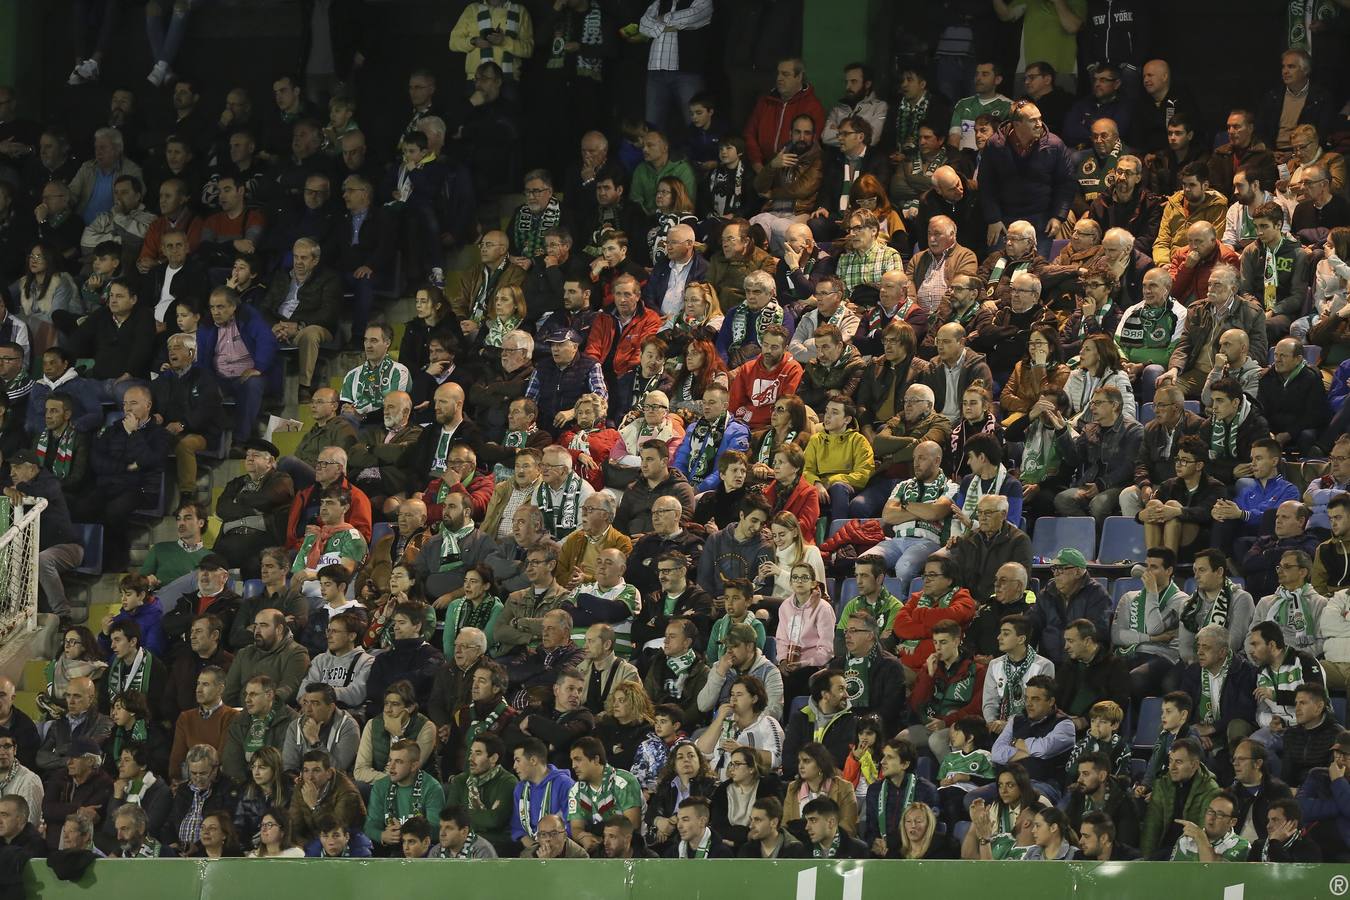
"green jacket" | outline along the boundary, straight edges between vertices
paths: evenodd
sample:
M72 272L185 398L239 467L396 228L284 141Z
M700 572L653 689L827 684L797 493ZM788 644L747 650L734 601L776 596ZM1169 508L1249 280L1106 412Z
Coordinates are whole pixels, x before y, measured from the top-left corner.
M446 787L446 805L462 807L469 812L473 830L496 847L500 847L510 843L510 821L516 810L513 800L513 793L518 779L507 770L499 768L498 772L479 789L480 805L470 804L466 773L461 773L448 780Z
M1143 825L1140 850L1142 857L1147 858L1158 849L1158 843L1172 821L1176 790L1175 784L1168 777L1155 780L1153 791L1148 804ZM1213 774L1202 764L1194 778L1193 784L1182 811L1182 817L1203 827L1205 813L1211 800L1222 790Z
M419 805L413 806L413 786L395 788L395 809L390 810L388 800L390 781L388 776L381 778L372 785L364 831L377 849L381 846L381 836L390 818L397 818L400 822L415 815L421 815L430 823L439 823L439 815L445 804L444 791L440 782L427 772Z

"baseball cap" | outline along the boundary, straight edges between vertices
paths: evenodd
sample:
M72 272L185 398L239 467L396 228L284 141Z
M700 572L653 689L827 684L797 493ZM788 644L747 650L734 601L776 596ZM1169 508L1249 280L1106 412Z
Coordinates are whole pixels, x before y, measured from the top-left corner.
M1087 568L1087 562L1082 552L1074 548L1061 548L1051 562L1053 565L1080 568Z
M550 334L545 343L552 344L566 342L571 342L577 344L581 344L581 338L577 331L570 329L561 329Z
M101 760L103 755L97 743L88 738L76 738L70 743L67 755L68 758L93 757Z
M740 645L757 643L757 634L753 626L747 623L738 623L730 626L727 630L725 637L725 643L729 645L734 644Z
M27 464L37 466L41 465L40 461L35 452L26 448L22 448L13 452L10 456L10 460L11 464Z

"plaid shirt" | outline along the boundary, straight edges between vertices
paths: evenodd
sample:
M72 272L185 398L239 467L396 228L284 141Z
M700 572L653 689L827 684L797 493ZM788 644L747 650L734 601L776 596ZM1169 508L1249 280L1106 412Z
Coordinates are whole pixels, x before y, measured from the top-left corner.
M199 789L193 785L189 784L189 788L192 794L192 801L179 827L179 837L181 845L185 847L198 841L200 837L200 830L204 816L204 806L211 793L211 788Z
M846 252L839 257L835 273L844 283L846 296L859 285L878 286L882 275L891 270L903 270L903 263L899 252L877 239L868 251L861 253L851 250Z

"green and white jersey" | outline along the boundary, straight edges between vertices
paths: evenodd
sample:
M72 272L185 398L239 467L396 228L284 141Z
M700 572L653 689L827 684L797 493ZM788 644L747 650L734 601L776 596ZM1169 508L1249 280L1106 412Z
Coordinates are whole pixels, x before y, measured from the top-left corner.
M1009 117L1011 108L1011 100L1006 96L999 94L987 101L983 101L976 95L969 96L957 102L953 109L950 131L960 133L960 149L977 149L975 138L975 120L979 115L987 114L1001 121Z
M367 552L367 543L355 527L330 535L323 545L318 561L313 567L316 571L329 564L340 564L344 558L354 560L359 564L365 559ZM311 567L306 562L318 536L312 533L307 533L295 558L291 572L297 573Z

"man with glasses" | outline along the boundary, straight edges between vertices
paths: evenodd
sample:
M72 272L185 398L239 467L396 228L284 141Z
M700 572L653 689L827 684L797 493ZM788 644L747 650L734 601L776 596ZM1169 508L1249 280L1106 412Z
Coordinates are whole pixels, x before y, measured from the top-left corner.
M558 568L558 552L555 546L549 545L530 549L526 554L524 570L528 585L508 596L494 627L494 634L489 637L496 642L504 655L523 650L532 643L537 643L542 633L543 614L562 605L570 595L567 589L556 580L555 573Z
M955 502L966 522L966 531L949 550L958 571L958 583L967 586L978 602L986 604L995 593L995 574L1005 563L1015 562L1028 569L1032 564L1030 540L1012 521L1021 519L1021 486L1017 479L1009 476L1003 463L1002 448L990 435L982 435L970 446L972 459L978 456L980 472L973 471L964 482ZM1010 512L1012 499L1017 501L1017 513Z
M562 541L558 554L558 577L572 587L594 580L599 557L606 550L617 549L627 558L633 550L632 540L614 525L618 504L610 492L595 492L581 502L581 517L580 528L571 529Z
M1350 225L1350 205L1342 194L1334 193L1327 162L1317 162L1300 168L1307 197L1298 204L1293 213L1290 229L1305 245L1316 246L1326 241L1330 229Z
M331 686L335 693L333 703L346 710L362 710L367 698L366 689L373 658L360 644L364 629L360 618L350 613L341 613L330 617L325 633L326 651L313 657L303 683L307 686L306 693L317 684ZM300 770L299 764L285 768Z
M314 391L308 402L313 423L302 436L293 455L282 457L278 462L278 467L291 476L297 490L304 490L314 484L322 451L329 447L341 449L344 453L356 443L356 429L352 423L339 415L339 394L334 388L320 387Z
M1132 111L1127 100L1120 92L1122 81L1119 67L1110 63L1099 63L1091 75L1091 96L1080 99L1070 107L1063 120L1063 140L1067 145L1076 149L1084 149L1092 143L1092 123L1103 118L1108 118L1114 121L1122 132L1129 132L1132 120Z
M1171 552L1190 556L1198 548L1209 544L1216 509L1230 504L1228 487L1206 473L1208 450L1203 441L1194 435L1183 435L1177 443L1176 456L1172 463L1175 477L1164 480L1155 488L1148 488L1148 499L1136 513L1135 519L1144 525L1145 546L1168 548ZM1141 492L1136 488L1132 496L1137 502ZM1227 549L1219 557L1226 559Z
M1091 204L1115 182L1114 172L1119 160L1127 151L1121 139L1117 123L1109 118L1098 118L1091 123L1091 146L1078 151L1074 156L1074 169L1080 192L1086 203Z
M508 257L508 238L501 230L489 230L478 240L479 266L471 268L462 276L458 290L450 294L450 303L467 338L474 338L479 328L479 324L490 310L492 299L500 289L513 286L523 287L526 273L520 267L513 265Z
M838 237L840 232L839 222L853 204L851 196L852 188L863 175L872 175L883 187L891 184L891 166L885 154L875 146L879 135L880 122L873 124L860 115L851 115L841 120L836 133L838 146L827 154L818 196L818 205L812 213L808 225L816 240L826 244Z
M341 195L346 211L338 245L338 253L335 265L341 275L345 288L353 293L352 335L363 335L373 304L375 283L391 273L396 246L393 222L384 206L373 204L374 192L370 181L361 174L351 174L342 181Z
M575 472L571 455L567 448L559 445L552 445L543 451L541 470L542 480L534 496L534 504L543 514L545 532L556 541L560 541L571 535L582 523L581 508L596 492L590 483Z
M667 323L677 320L683 309L685 287L707 280L708 262L695 248L695 232L686 224L676 224L667 232L664 246L665 252L657 261L641 291L643 302L663 315Z
M321 496L331 487L350 491L351 503L345 519L368 544L371 536L372 516L370 500L364 492L347 479L347 452L341 446L326 446L320 451L315 469L314 483L297 492L291 504L286 527L286 547L293 551L298 550L306 534L306 527L317 522Z
M1036 228L1029 222L1020 220L1011 223L1007 228L1004 238L1004 247L991 253L980 265L977 276L985 287L984 299L996 301L1005 306L1012 301L1012 281L1017 274L1028 274L1039 278L1046 272L1047 262L1037 250Z
M1011 127L995 133L986 144L979 168L980 199L987 228L986 243L995 247L1006 230L1006 223L1024 220L1040 235L1039 248L1042 255L1048 252L1051 240L1058 236L1077 192L1070 152L1061 139L1049 131L1034 103L1019 100L1011 110Z
M848 214L845 224L846 235L844 241L847 249L838 257L835 274L843 281L845 294L857 305L869 305L875 301L882 275L891 270L904 270L899 252L880 239L880 224L875 212L860 208Z
M1301 550L1288 550L1281 557L1276 569L1278 587L1273 594L1263 597L1256 605L1251 624L1272 621L1277 623L1283 632L1287 646L1320 658L1323 652L1323 638L1319 629L1322 612L1328 601L1311 583L1312 559Z
M704 538L681 526L688 515L679 498L672 495L662 495L651 501L650 514L651 528L636 541L628 561L626 577L644 596L664 587L668 580L674 587L677 580L671 570L674 563L663 561L670 552L680 552L685 560L685 570L698 563L704 544Z
M1226 862L1241 862L1247 859L1249 842L1234 831L1238 821L1235 814L1237 799L1230 791L1220 791L1209 803L1204 813L1203 825L1191 820L1181 820L1182 834L1174 846L1169 859L1173 861Z
M1027 345L1032 328L1048 316L1053 320L1053 312L1041 303L1042 283L1038 275L1018 264L1007 284L1006 298L982 305L974 320L968 344L971 348L984 354L986 362L998 381L1005 381L1017 362L1028 357ZM996 279L988 282L988 294L1002 290ZM1027 247L1034 247L1034 238L1025 238ZM1008 240L1010 244L1015 240L1010 229Z
M554 190L552 175L544 169L535 169L525 174L523 182L523 193L526 200L513 214L509 227L512 262L523 269L529 269L533 257L540 255L544 248L545 230L554 227L571 228L570 216L564 209Z
M1024 98L1034 102L1041 111L1043 118L1053 130L1058 130L1064 124L1068 111L1075 101L1075 96L1059 87L1056 80L1059 73L1051 63L1044 61L1028 62L1023 74Z
M584 394L594 394L605 399L609 394L599 360L577 352L583 340L578 332L571 328L554 332L545 339L550 351L549 357L541 361L529 377L523 395L539 404L539 419L547 428L560 429L575 419L577 403Z
M1104 181L1092 200L1087 217L1099 223L1104 231L1118 227L1123 228L1133 235L1133 247L1146 254L1151 252L1162 216L1163 200L1143 186L1143 164L1139 156L1127 154L1122 148L1117 155L1109 176L1099 173ZM1096 144L1096 130L1102 123L1094 123L1094 148ZM1079 164L1080 171L1084 165L1084 161Z
M831 324L837 327L845 343L850 342L858 331L860 319L851 306L845 303L842 281L834 275L823 275L816 283L813 291L806 303L809 308L797 322L789 349L792 356L804 365L816 358L817 352L815 337L817 328L824 324ZM789 230L789 238L791 242L793 232Z

